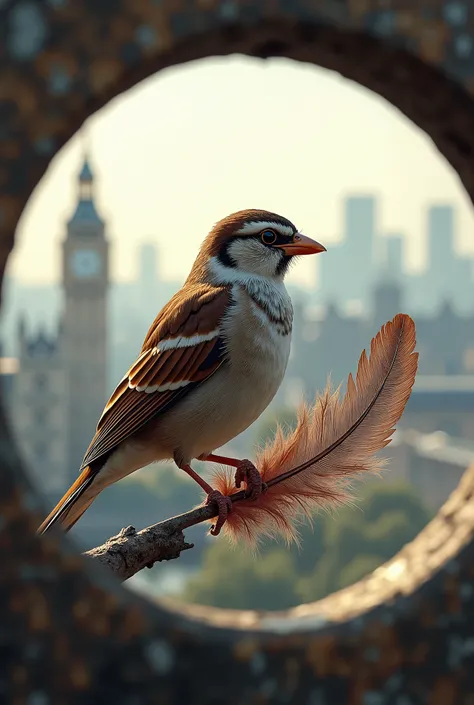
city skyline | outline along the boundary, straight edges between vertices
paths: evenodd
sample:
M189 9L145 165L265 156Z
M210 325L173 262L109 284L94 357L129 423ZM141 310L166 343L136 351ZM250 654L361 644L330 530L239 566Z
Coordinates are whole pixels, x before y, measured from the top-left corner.
M163 281L154 262L155 246L142 245L136 255L140 273L134 282L109 285L108 249L108 225L95 201L95 176L86 159L76 174L77 200L58 249L63 263L60 286L25 287L10 278L6 285L7 313L2 322L2 354L15 355L3 369L3 383L11 402L13 428L32 473L41 477L43 490L53 505L76 473L107 398L139 352L139 345L157 310L180 284ZM324 296L293 296L295 308L291 353L284 381L258 422L266 422L281 410L291 410L304 397L312 398L316 389L324 389L328 374L336 384L341 383L379 327L405 307L408 302L402 283L418 277L401 276L402 242L394 238L390 250L393 260L389 268L376 241L380 231L376 224L377 203L374 196L345 198L344 203L343 243L332 251L331 268L323 270L330 284L337 275L341 280L334 292L340 300L328 299L315 317L311 304ZM451 293L459 293L459 285L468 291L472 281L471 261L456 256L453 250L454 222L452 206L432 206L428 212L428 239L430 243L430 270L426 278L426 292L431 282L431 302L442 304L434 316L416 315L419 373L404 419L409 418L408 432L432 433L441 430L449 435L456 450L472 433L472 418L462 412L466 381L474 370L474 341L471 335L474 311L463 317L452 305L439 298L440 284L456 284ZM240 457L251 444L257 427L252 425L222 450ZM345 298L355 295L364 299L363 315L345 316L340 307ZM105 523L101 510L84 526L82 536L94 534ZM31 314L35 312L42 319L47 312L50 327L31 325ZM47 484L43 475L44 466L49 468ZM112 513L105 522L117 521Z
M472 289L474 285L474 255L456 252L453 244L456 239L455 212L451 205L431 205L426 210L426 236L429 244L427 266L422 272L411 272L406 269L405 239L402 234L391 233L386 237L381 236L375 216L378 209L377 199L372 195L361 197L346 196L341 205L344 215L340 241L328 247L327 262L312 287L305 289L290 281L288 287L294 301L304 301L319 317L327 306L337 306L343 315L370 316L374 288L383 279L398 283L403 293L401 304L411 313L435 316L447 302L461 315L470 314L473 310ZM120 327L127 315L136 318L136 311L147 312L137 332L140 338L159 309L177 291L182 282L177 278L163 277L160 247L152 243L137 243L130 259L132 275L127 282L111 279L111 305L110 314ZM5 307L2 319L2 337L7 350L12 351L19 317L26 320L31 329L55 332L54 322L61 313L60 282L32 284L25 283L8 274L4 290ZM83 200L77 201L74 218L81 213L89 218L92 214L100 225L103 212L96 209L95 182ZM86 161L79 172L91 169Z
M450 166L439 155L429 139L385 100L329 71L280 59L264 62L254 59L236 57L208 60L161 72L113 101L87 122L86 142L97 178L97 203L110 225L113 279L120 281L133 279L137 269L130 267L131 252L143 241L158 244L164 278L182 280L190 268L200 242L215 221L232 210L255 205L276 210L293 219L305 232L331 245L342 235L342 198L348 194L374 194L379 200L378 224L384 233L404 233L409 268L420 266L425 245L426 211L430 204L452 203L456 209L456 250L462 253L473 251L471 205ZM26 282L50 282L59 280L57 245L76 199L76 176L84 145L84 135L76 135L55 158L31 199L18 228L18 245L7 272ZM291 274L292 283L311 284L313 268L301 263Z
M435 328L441 320L450 328L472 319L474 312L472 298L474 259L460 256L454 251L455 220L452 206L430 206L427 212L427 236L429 244L429 268L421 274L405 273L402 265L404 258L404 242L400 235L392 234L385 239L386 249L380 246L380 233L376 223L377 201L374 196L348 197L343 202L344 218L341 243L331 248L319 287L307 292L290 284L289 289L297 308L303 306L309 312L307 333L316 320L320 326L326 320L345 321L343 326L356 327L362 333L371 319L384 307L387 320L402 309L415 316L418 321L428 320ZM107 376L110 393L136 355L138 342L142 340L158 309L165 304L180 286L179 280L163 280L156 245L141 244L135 253L134 264L139 266L137 275L129 282L111 282L109 299L104 313L111 332L111 362ZM17 354L19 339L23 339L27 330L28 345L55 348L62 335L64 304L61 284L26 285L8 276L5 290L6 310L2 320L2 340L4 352ZM100 235L106 225L95 201L95 180L89 164L86 160L77 174L78 198L74 212L67 225L67 232L96 232ZM447 369L456 370L463 366L453 351ZM472 355L470 338L460 354ZM348 346L339 341L335 349L344 349ZM348 338L356 343L354 329ZM389 289L380 289L380 284L387 284ZM91 259L86 247L87 261ZM343 368L351 363L346 359ZM327 370L324 363L320 371Z

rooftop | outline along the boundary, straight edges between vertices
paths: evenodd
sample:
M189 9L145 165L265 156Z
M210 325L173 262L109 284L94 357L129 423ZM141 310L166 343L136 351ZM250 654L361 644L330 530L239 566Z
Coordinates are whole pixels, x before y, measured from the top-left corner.
M474 392L474 375L417 375L414 386L413 391L420 392L461 392L465 393Z
M74 213L68 223L70 225L102 226L103 222L96 210L93 198L93 172L86 156L79 174L79 199Z
M95 205L92 199L80 199L77 204L75 212L69 221L69 224L78 224L101 225L104 223L96 211Z
M455 438L441 431L437 431L429 434L422 433L414 429L397 429L392 440L392 445L401 445L406 444L413 448L417 455L438 462L442 462L466 468L474 462L474 442L463 438Z

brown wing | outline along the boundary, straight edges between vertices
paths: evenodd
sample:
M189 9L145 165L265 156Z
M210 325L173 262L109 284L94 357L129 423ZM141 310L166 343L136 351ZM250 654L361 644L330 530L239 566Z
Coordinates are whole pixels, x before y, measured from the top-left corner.
M228 288L199 284L186 287L178 292L162 310L153 323L145 339L140 355L115 390L107 404L97 426L97 431L84 457L81 469L101 458L105 458L121 443L158 414L166 410L180 398L211 375L223 362L225 355L225 346L220 333L221 321L231 302Z

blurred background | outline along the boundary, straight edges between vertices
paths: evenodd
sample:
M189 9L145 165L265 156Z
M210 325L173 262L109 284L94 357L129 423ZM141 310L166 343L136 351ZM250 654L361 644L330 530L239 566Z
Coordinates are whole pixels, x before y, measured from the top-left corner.
M268 411L226 451L237 456L251 457L254 448L272 437L277 419L291 428L295 420L295 406L324 387L329 373L334 384L343 382L380 326L400 310L415 317L421 363L414 391L393 440L383 454L391 460L382 478L357 486L357 506L315 516L313 526L303 525L301 549L267 541L257 557L244 547L231 548L223 537L212 539L203 525L186 532L196 548L127 581L130 587L154 596L165 595L222 607L279 609L319 598L358 579L390 557L419 532L452 491L474 454L474 222L471 207L456 175L437 152L429 138L381 98L329 71L280 59L264 61L237 57L201 61L161 72L99 110L54 159L23 214L5 283L1 338L0 379L10 407L13 430L48 510L77 476L79 466L106 399L138 353L143 338L157 311L184 282L202 240L215 221L240 208L262 208L279 212L329 248L326 255L295 265L287 282L296 308L291 359L283 386ZM83 548L97 545L130 523L138 529L187 510L201 501L200 488L170 465L148 466L104 492L70 533ZM59 71L50 75L51 91L63 91L69 78Z

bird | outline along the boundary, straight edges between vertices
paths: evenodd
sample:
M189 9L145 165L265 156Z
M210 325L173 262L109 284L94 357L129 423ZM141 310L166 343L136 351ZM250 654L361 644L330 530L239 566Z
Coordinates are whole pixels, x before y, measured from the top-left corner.
M216 223L205 238L184 284L161 310L147 332L140 353L111 395L99 419L95 434L84 456L77 479L38 528L36 533L43 534L57 523L67 533L104 489L135 471L157 461L172 460L205 491L207 503L215 502L217 518L209 533L219 535L232 507L230 498L214 488L193 469L192 461L196 459L235 467L235 484L238 489L244 484L248 500L257 500L265 490L261 475L253 462L215 454L215 450L229 442L256 421L275 396L282 382L290 354L293 307L284 279L296 257L326 252L325 246L303 234L288 218L266 210L246 209L231 214Z

